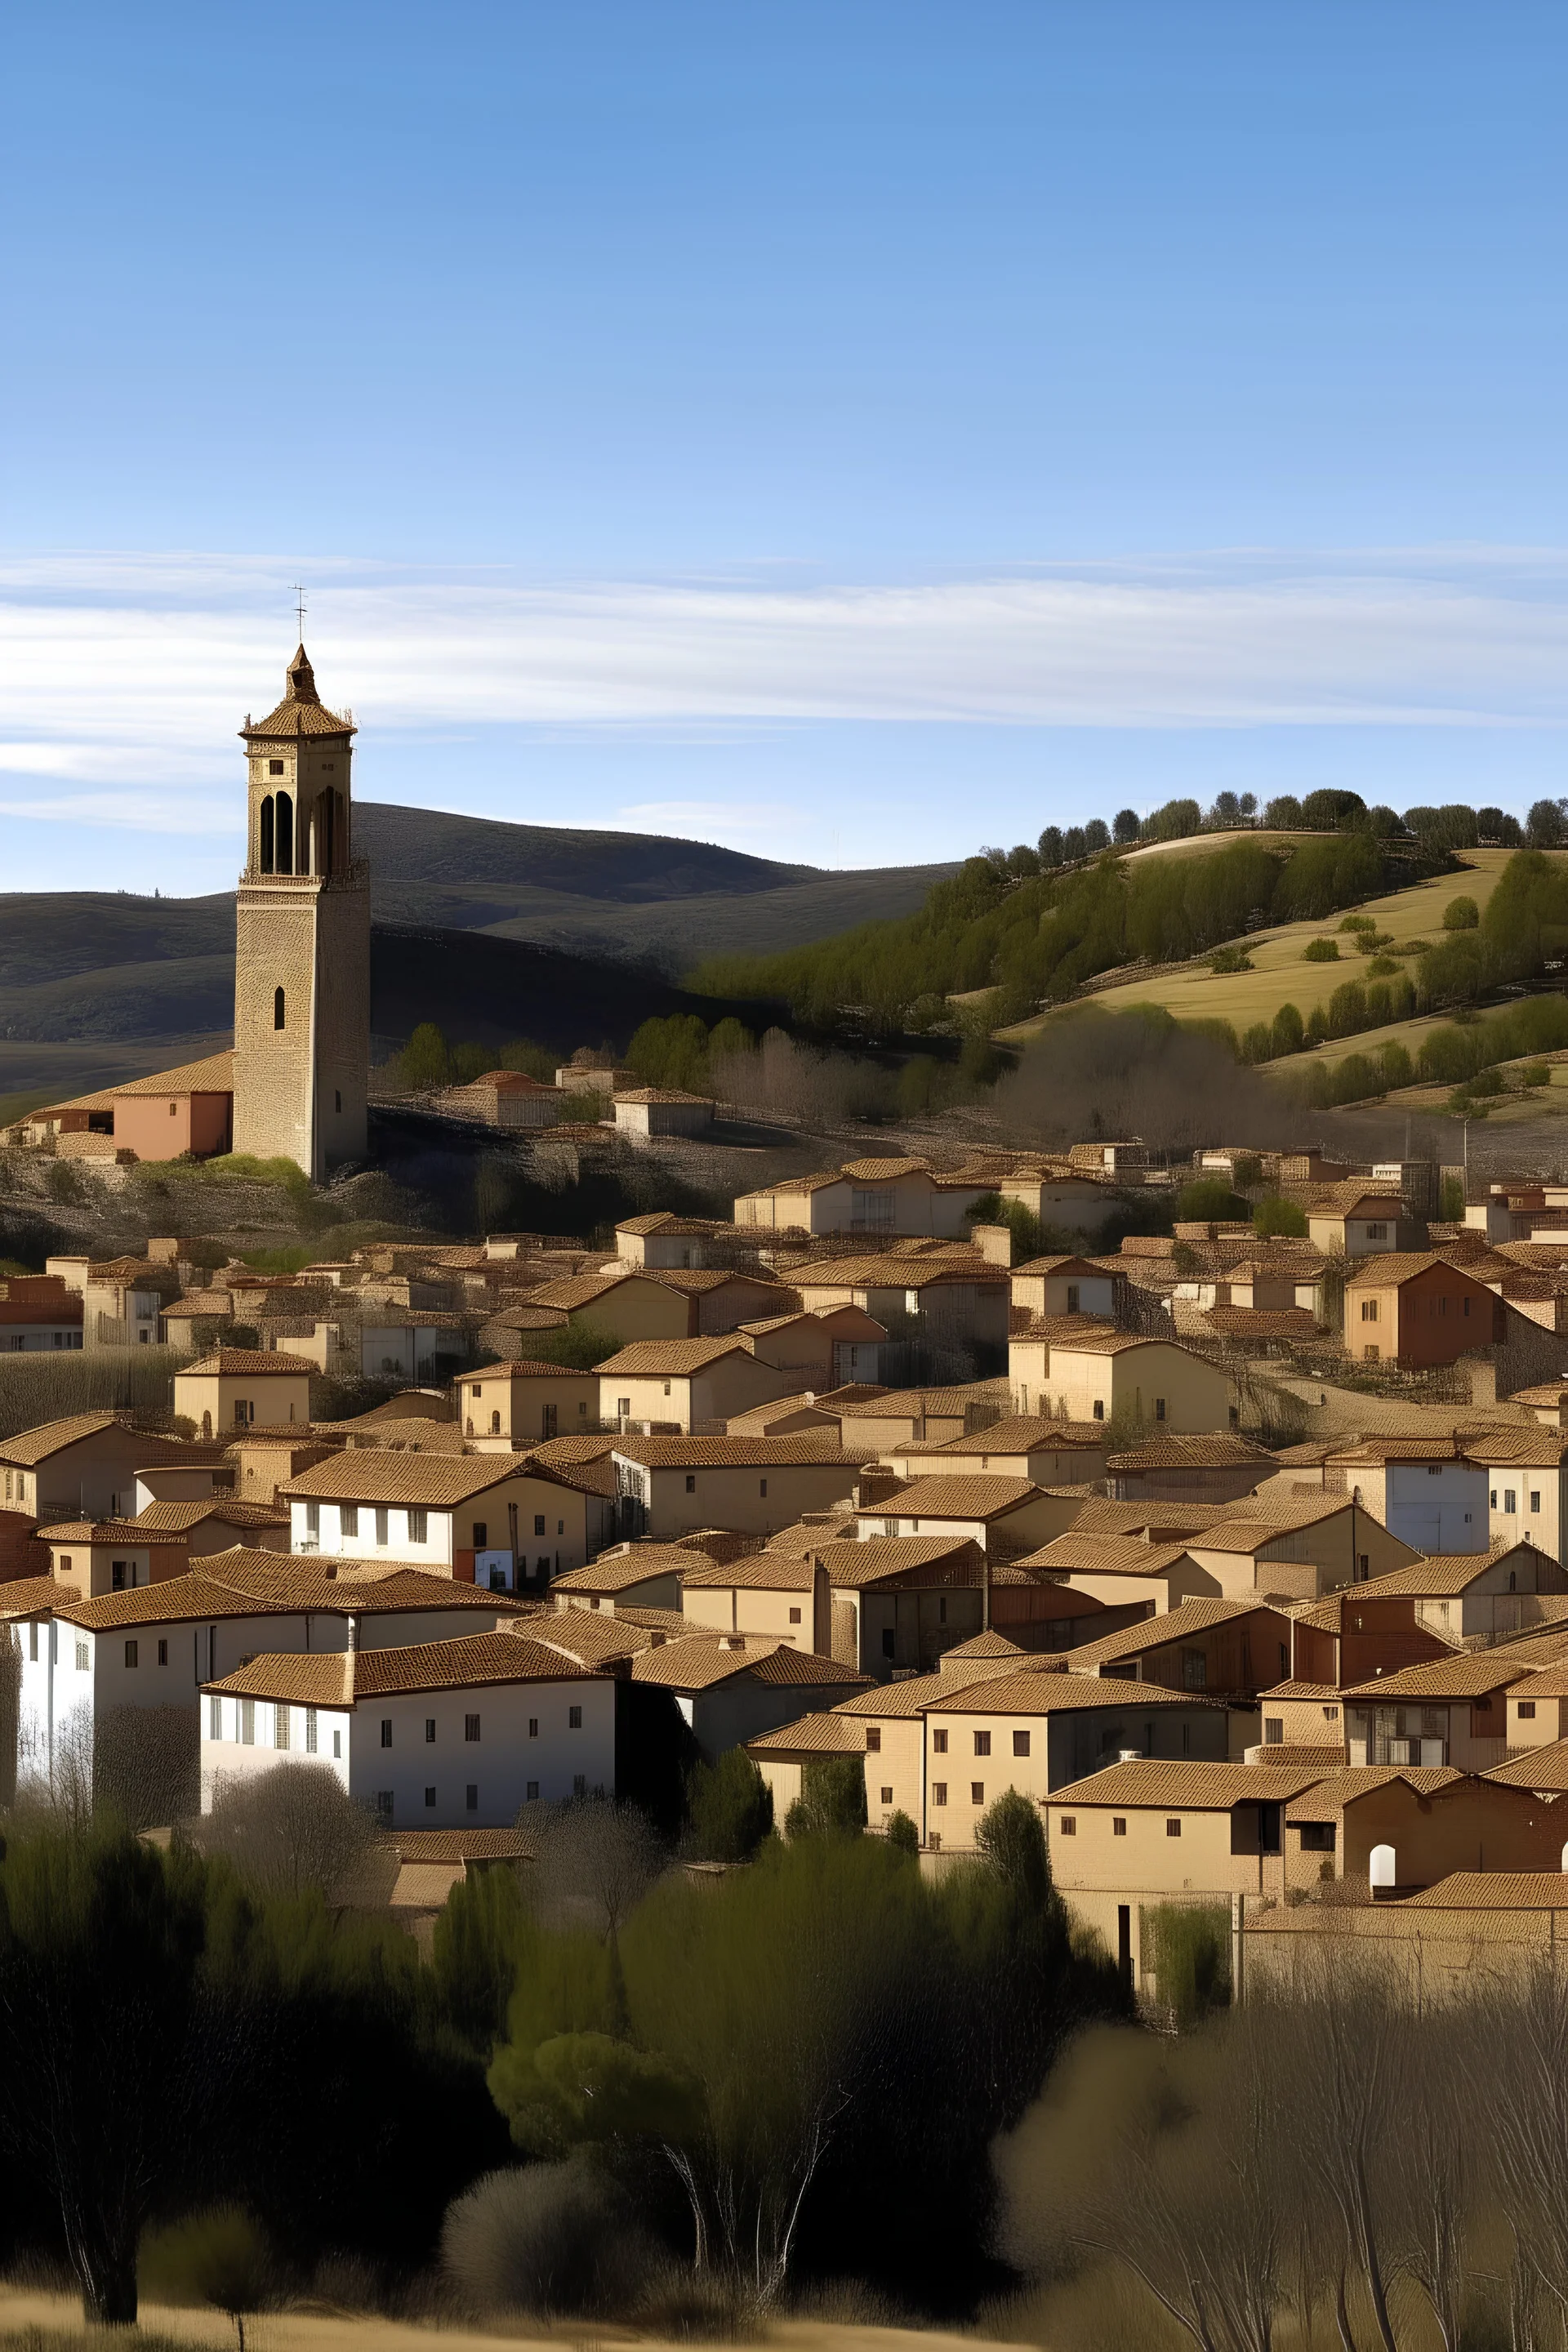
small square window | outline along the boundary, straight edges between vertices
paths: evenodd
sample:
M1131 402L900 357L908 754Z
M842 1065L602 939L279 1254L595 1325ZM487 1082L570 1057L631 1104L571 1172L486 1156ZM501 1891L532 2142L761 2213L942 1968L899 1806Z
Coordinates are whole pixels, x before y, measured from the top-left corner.
M543 1538L547 1531L546 1515L537 1514L534 1518L533 1531L535 1538Z
M1015 1728L1012 1735L1013 1751L1015 1758L1028 1758L1030 1754L1030 1745L1031 1736L1029 1730Z
M1125 1837L1127 1829L1127 1824L1125 1817L1113 1817L1112 1825L1113 1835L1117 1837Z
M1520 1720L1531 1720L1535 1718L1537 1710L1537 1702L1522 1700L1518 1703L1517 1712Z
M1166 1819L1165 1831L1166 1838L1179 1838L1182 1833L1182 1823L1179 1816Z
M890 1806L893 1801L893 1790L891 1786L883 1786L880 1790L880 1802L885 1806Z
M1097 1421L1103 1421L1105 1417L1105 1408L1103 1400L1096 1399L1093 1403L1092 1412L1092 1418Z
M972 1782L972 1803L976 1806L983 1806L984 1802L984 1783L980 1781Z
M934 1807L945 1807L947 1801L947 1784L943 1782L932 1783L931 1793L931 1801Z
M788 1613L788 1622L792 1624L800 1624L802 1621L802 1610L798 1607L791 1607Z
M866 1748L868 1752L879 1752L881 1746L881 1729L879 1726L873 1725L868 1727L866 1734Z
M987 1730L976 1730L973 1734L973 1752L976 1757L988 1757L991 1752L991 1733Z
M768 1483L765 1477L760 1480L760 1498L766 1499L768 1492Z
M1076 1816L1060 1816L1058 1823L1060 1833L1065 1836L1076 1836Z
M540 1782L536 1780L526 1781L525 1791L525 1800L530 1802L538 1801L540 1793Z
M583 1718L583 1711L580 1704L569 1706L568 1715L568 1727L574 1729L582 1727Z
M285 772L285 761L281 759L269 759L268 764L268 772L269 776L282 776Z
M687 1474L685 1477L684 1489L687 1494L694 1494L696 1490L696 1477L694 1474Z
M358 1506L350 1504L340 1506L341 1532L344 1538L357 1538L359 1532L358 1522Z
M935 1728L932 1733L932 1748L934 1753L945 1755L948 1751L948 1731L944 1728Z
M138 1643L134 1640L126 1640L124 1646L124 1664L127 1668L137 1668L139 1662L139 1654Z
M411 1543L424 1544L427 1539L427 1508L421 1507L410 1507L407 1512L407 1524L408 1538Z

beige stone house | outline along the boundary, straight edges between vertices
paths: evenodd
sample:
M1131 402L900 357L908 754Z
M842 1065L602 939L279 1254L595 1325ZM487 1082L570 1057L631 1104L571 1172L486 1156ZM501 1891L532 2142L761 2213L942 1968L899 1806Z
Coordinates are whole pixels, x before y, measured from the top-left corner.
M694 1137L707 1134L713 1127L715 1104L712 1099L679 1090L645 1087L617 1091L613 1097L613 1114L616 1132L639 1141L669 1137Z
M1172 1759L1226 1759L1231 1742L1231 1712L1224 1703L1197 1695L1074 1673L1036 1671L981 1681L931 1706L926 1713L926 1806L923 1843L947 1851L973 1849L974 1831L987 1806L1005 1790L1016 1790L1042 1805L1052 1791L1129 1751Z
M916 1439L898 1441L889 1446L885 1457L904 1478L987 1475L1023 1479L1042 1487L1096 1481L1104 1469L1104 1433L1097 1424L1064 1423L1016 1413L961 1436L938 1443Z
M188 1566L187 1543L181 1530L142 1528L129 1520L61 1522L39 1529L39 1538L48 1549L54 1580L84 1596L126 1591L182 1575Z
M623 1610L658 1610L680 1612L683 1576L710 1565L709 1556L700 1549L650 1541L621 1545L599 1553L588 1566L563 1573L551 1582L550 1598L556 1610L589 1611L613 1615Z
M952 1539L966 1538L1004 1558L1031 1552L1070 1527L1079 1507L1078 1499L1049 1495L1028 1480L973 1472L966 1475L924 1475L857 1507L856 1517L860 1536L912 1537L933 1533Z
M837 1170L791 1180L735 1200L734 1224L782 1232L796 1228L813 1235L854 1233L888 1236L928 1234L964 1239L968 1232L967 1212L995 1187L985 1180L938 1174L923 1158L858 1159Z
M1568 1738L1568 1665L1552 1664L1515 1683L1506 1692L1506 1739L1509 1762L1528 1757L1530 1751ZM1568 1843L1568 1825L1564 1825L1564 1841Z
M911 1443L945 1444L1000 1422L1010 1410L1006 1381L992 1381L942 1388L892 1390L864 1386L816 1396L817 1407L837 1412L845 1444L866 1447L869 1453L891 1460L896 1446Z
M662 1270L657 1277L690 1302L693 1318L691 1337L726 1336L758 1318L771 1319L800 1311L800 1301L794 1288L757 1271L719 1267Z
M1036 1574L1059 1578L1064 1584L1114 1609L1142 1608L1149 1614L1167 1612L1191 1598L1224 1599L1216 1579L1194 1560L1185 1541L1149 1542L1137 1536L1082 1532L1071 1526L1067 1532L1023 1558L1016 1565Z
M616 1267L598 1273L579 1275L532 1288L524 1303L531 1307L558 1310L573 1328L586 1326L605 1330L624 1345L638 1339L673 1339L697 1336L696 1303L683 1292L649 1275Z
M156 1465L185 1464L211 1469L222 1449L198 1447L136 1430L129 1415L108 1410L63 1417L0 1441L0 1507L26 1512L40 1523L69 1517L96 1518L129 1517L134 1508L138 1470Z
M666 1690L708 1761L764 1731L825 1706L863 1685L863 1677L850 1665L790 1645L733 1634L695 1633L641 1650L632 1662L630 1678L635 1687Z
M742 1323L739 1328L759 1360L807 1376L814 1390L829 1391L847 1382L876 1381L886 1328L856 1306L846 1305L812 1311L799 1310Z
M1096 1318L1113 1318L1126 1279L1104 1263L1072 1255L1058 1254L1032 1259L1010 1269L1011 1306L1035 1318L1051 1318L1083 1314Z
M519 1071L495 1070L466 1084L440 1089L432 1099L432 1108L445 1116L508 1130L538 1129L554 1125L560 1118L563 1097L560 1091Z
M174 1374L174 1411L194 1422L204 1440L226 1431L244 1430L255 1424L272 1427L310 1423L310 1367L296 1357L275 1351L221 1349Z
M1009 1338L1009 1375L1019 1412L1052 1413L1074 1422L1131 1421L1173 1433L1223 1431L1231 1426L1231 1381L1218 1368L1174 1341L1153 1339L1079 1318L1046 1320Z
M292 1550L366 1565L389 1558L496 1591L512 1591L523 1580L543 1588L556 1573L585 1564L588 1497L564 1473L547 1468L531 1455L451 1455L353 1447L325 1459L279 1486L277 1498L290 1510Z
M598 1375L531 1359L512 1359L487 1365L454 1382L452 1391L466 1439L502 1441L516 1448L583 1430L598 1417Z
M1348 1759L1351 1765L1451 1764L1465 1771L1483 1772L1507 1760L1507 1692L1538 1670L1542 1659L1519 1654L1533 1646L1528 1643L1431 1661L1352 1685L1344 1693Z
M1273 1472L1276 1459L1268 1450L1233 1430L1194 1433L1164 1433L1110 1455L1106 1465L1110 1496L1122 1501L1204 1503L1221 1507L1250 1493L1259 1479Z
M621 1220L616 1226L616 1258L624 1265L649 1270L689 1270L723 1263L723 1252L715 1253L718 1237L724 1229L715 1221L683 1217L666 1210Z
M900 1255L890 1250L878 1256L826 1259L794 1269L792 1282L805 1307L815 1311L845 1304L858 1307L895 1338L916 1338L936 1346L1003 1349L1009 1334L1008 1275L972 1250L956 1250Z
M826 1509L847 1500L868 1455L866 1449L838 1447L833 1432L807 1431L795 1435L774 1437L656 1435L616 1438L611 1458L616 1484L617 1533L624 1538L675 1539L700 1529L720 1527L740 1533L768 1535L791 1526L806 1512Z
M877 1678L931 1669L945 1651L981 1630L986 1605L984 1554L973 1541L935 1537L850 1542L827 1538L806 1549L766 1549L720 1565L695 1560L682 1577L682 1612L692 1627L774 1639L834 1656Z
M1567 1531L1568 1440L1557 1428L1538 1427L1532 1430L1501 1429L1466 1439L1468 1457L1486 1471L1488 1482L1488 1528L1491 1543L1531 1543L1558 1559L1563 1559Z
M1073 1650L1073 1671L1257 1703L1259 1690L1289 1674L1291 1621L1282 1613L1253 1600L1195 1599L1155 1618L1089 1640Z
M1252 1519L1242 1507L1188 1540L1193 1559L1213 1576L1219 1590L1227 1595L1267 1594L1290 1601L1316 1601L1331 1591L1405 1567L1418 1557L1411 1547L1394 1536L1364 1507L1340 1495L1302 1497L1290 1506L1281 1501Z
M738 1334L726 1337L631 1343L597 1367L597 1412L602 1422L626 1430L642 1424L709 1436L722 1433L727 1420L759 1403L774 1401L804 1386L803 1375L758 1360L747 1337Z
M1324 1490L1350 1495L1395 1536L1421 1554L1455 1554L1489 1549L1488 1472L1456 1438L1397 1434L1369 1436L1329 1454L1322 1464Z
M1400 1192L1357 1178L1314 1189L1306 1207L1310 1241L1322 1252L1342 1259L1361 1259L1381 1252L1398 1251L1412 1233Z

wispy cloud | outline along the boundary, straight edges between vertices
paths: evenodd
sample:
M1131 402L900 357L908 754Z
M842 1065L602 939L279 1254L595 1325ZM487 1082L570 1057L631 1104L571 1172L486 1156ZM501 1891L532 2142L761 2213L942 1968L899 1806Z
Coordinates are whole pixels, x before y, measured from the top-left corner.
M300 562L314 589L308 634L328 699L353 707L367 734L483 728L675 734L824 720L1161 730L1259 726L1503 729L1568 723L1568 558L1554 551L1474 549L1291 558L1252 551L1044 568L993 577L852 585L793 581L770 565L752 576L655 582L537 583L496 572L444 575L297 558L79 555L0 560L0 809L69 821L216 829L231 824L239 719L269 705L293 638L288 584ZM621 813L685 830L712 825L714 803L666 802Z

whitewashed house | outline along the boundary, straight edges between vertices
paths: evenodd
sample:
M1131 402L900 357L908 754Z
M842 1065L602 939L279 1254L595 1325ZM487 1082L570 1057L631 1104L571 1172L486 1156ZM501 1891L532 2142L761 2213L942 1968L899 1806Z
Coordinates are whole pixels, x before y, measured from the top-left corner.
M201 1802L205 1812L226 1781L254 1779L288 1761L316 1761L331 1770L351 1798L374 1811L383 1826L432 1829L510 1825L522 1805L615 1791L616 1679L580 1668L563 1654L514 1633L496 1633L337 1656L264 1654L205 1686L201 1731Z
M352 1447L314 1465L278 1487L278 1500L290 1511L290 1549L358 1563L394 1559L497 1591L511 1591L524 1581L542 1588L555 1575L586 1564L588 1496L566 1476L521 1455L491 1454L460 1456Z

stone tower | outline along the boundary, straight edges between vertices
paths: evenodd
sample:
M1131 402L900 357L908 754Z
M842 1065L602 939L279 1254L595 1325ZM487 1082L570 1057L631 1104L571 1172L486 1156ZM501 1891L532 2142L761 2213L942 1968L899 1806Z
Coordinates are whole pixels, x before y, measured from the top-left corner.
M287 1156L317 1181L336 1163L365 1156L369 1044L369 894L365 869L352 857L352 720L322 707L302 644L288 669L286 697L266 719L242 728L248 766L248 854L237 892L233 1150L263 1157Z

